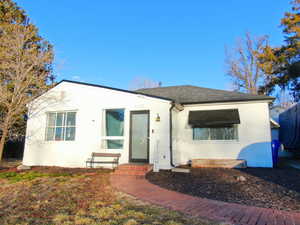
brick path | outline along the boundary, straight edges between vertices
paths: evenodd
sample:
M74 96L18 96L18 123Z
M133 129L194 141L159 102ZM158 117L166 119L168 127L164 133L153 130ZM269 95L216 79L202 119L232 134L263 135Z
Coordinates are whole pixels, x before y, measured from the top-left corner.
M260 208L212 200L196 197L164 189L147 181L143 176L138 177L122 175L112 175L110 179L113 187L120 191L136 197L139 199L171 209L202 218L222 222L226 222L238 225L300 225L300 213L282 211L278 210Z

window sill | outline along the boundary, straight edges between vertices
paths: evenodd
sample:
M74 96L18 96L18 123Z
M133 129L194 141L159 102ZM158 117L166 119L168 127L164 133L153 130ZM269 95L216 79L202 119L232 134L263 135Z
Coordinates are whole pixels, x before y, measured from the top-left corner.
M124 136L102 136L101 139L104 140L124 140L125 139Z

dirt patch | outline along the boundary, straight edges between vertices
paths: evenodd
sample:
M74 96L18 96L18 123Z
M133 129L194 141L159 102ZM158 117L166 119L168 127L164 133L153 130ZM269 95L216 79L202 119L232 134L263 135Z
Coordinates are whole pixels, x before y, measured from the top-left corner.
M260 207L284 210L291 210L300 211L300 170L289 168L282 169L262 168L231 169L211 168L201 168L193 169L192 167L190 174L182 173L176 173L169 171L162 171L158 173L151 172L147 175L147 179L151 182L162 187L172 190L195 196L211 199Z
M22 161L17 159L2 159L2 161L0 161L0 171L2 170L6 170L12 168L14 168L18 166L22 163Z
M31 167L30 171L36 171L44 173L63 173L76 174L95 173L109 173L113 171L112 169L100 168L69 168L53 166L35 166ZM22 171L18 171L16 167L22 163L9 164L8 166L6 162L2 168L0 163L0 171L3 172L24 172Z

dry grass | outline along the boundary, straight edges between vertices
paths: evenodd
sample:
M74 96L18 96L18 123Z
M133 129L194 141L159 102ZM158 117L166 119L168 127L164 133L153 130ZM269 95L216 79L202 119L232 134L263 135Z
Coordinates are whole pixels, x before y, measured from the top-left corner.
M1 161L0 162L0 170L2 169L13 168L18 166L22 163L21 160L13 159L6 159Z
M91 173L89 170L54 168L42 168L34 168L33 170L20 173L9 172L12 176L6 176L8 172L0 171L0 203L0 225L14 224L27 225L31 224L78 225L94 225L99 224L106 225L115 225L119 224L130 225L148 224L185 225L202 225L213 224L188 217L176 212L164 209L147 204L141 204L125 195L121 195L113 191L109 183L109 173L105 170L95 170Z

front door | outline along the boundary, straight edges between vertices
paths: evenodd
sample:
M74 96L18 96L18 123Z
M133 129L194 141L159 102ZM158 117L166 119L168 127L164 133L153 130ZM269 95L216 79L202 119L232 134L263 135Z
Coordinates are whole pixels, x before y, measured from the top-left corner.
M130 116L130 152L129 156L130 162L143 162L148 163L149 161L149 111L131 111Z

